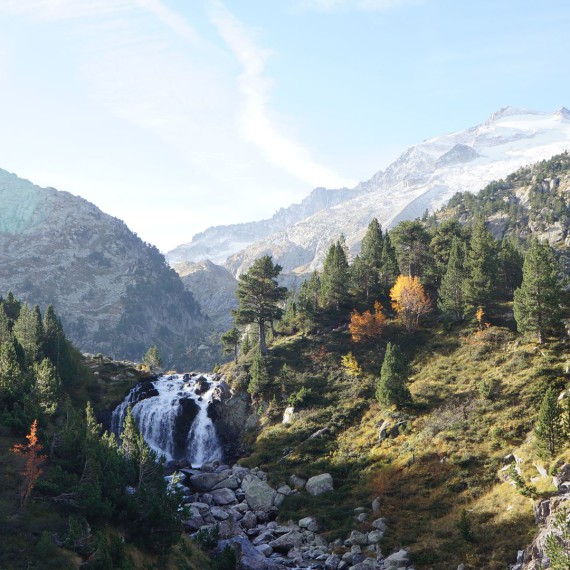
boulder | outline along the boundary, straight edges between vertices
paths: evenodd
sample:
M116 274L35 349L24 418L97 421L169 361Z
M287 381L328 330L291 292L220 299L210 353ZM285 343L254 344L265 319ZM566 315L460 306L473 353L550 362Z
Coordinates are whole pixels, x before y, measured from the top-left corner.
M353 545L367 545L368 543L368 537L366 533L364 533L357 531L352 531L349 539Z
M305 529L311 532L316 532L319 530L319 526L315 518L313 517L304 517L303 519L299 520L298 525L300 528Z
M387 525L386 520L385 518L381 518L374 520L372 523L372 527L375 529L380 531L384 533L387 529Z
M273 550L269 544L261 544L255 547L259 552L260 552L266 557L270 556L273 552Z
M221 507L213 506L210 511L213 517L216 519L221 521L226 520L229 518L229 514L223 509Z
M269 543L269 544L275 551L285 553L289 552L293 548L301 546L303 542L303 537L301 533L297 530L293 530L281 536Z
M570 464L566 463L560 469L553 478L553 482L557 489L559 489L566 483L570 481Z
M307 481L306 486L306 490L313 496L317 496L327 492L333 491L333 481L332 476L328 473L325 473L312 477Z
M245 499L250 508L255 511L269 511L273 505L277 492L266 483L256 478L250 481L244 486L242 482L245 493Z
M203 376L199 376L195 381L195 388L194 390L195 394L200 395L204 394L206 392L210 389L210 382Z
M406 567L411 566L411 561L409 555L407 551L402 549L384 559L384 566L386 570L393 569L408 568Z
M292 422L294 418L295 414L295 410L293 406L289 406L285 408L282 421L283 424L288 424Z
M301 489L305 487L306 481L305 479L294 474L292 474L289 480L291 485L296 489Z
M378 514L380 511L381 505L381 501L380 497L376 497L372 502L372 511L374 514Z
M213 502L217 505L228 505L238 503L234 492L231 489L223 488L221 489L216 489L210 492L213 499Z
M218 543L218 549L223 550L226 546L230 546L236 554L237 562L236 570L268 570L268 564L264 555L260 552L244 537L234 537L227 540L223 540Z
M220 483L228 478L226 474L222 473L208 473L206 472L190 477L189 484L196 489L203 491L210 491L216 487Z

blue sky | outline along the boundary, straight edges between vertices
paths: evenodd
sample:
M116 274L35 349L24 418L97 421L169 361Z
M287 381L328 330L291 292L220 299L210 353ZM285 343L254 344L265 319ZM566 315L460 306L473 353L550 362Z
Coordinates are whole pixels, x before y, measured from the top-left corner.
M0 0L0 166L36 183L80 195L123 220L144 239L166 251L211 225L260 219L304 197L314 186L351 186L381 170L408 147L430 137L478 124L506 104L548 112L570 103L567 57L570 52L570 4L564 0L525 1L363 0Z

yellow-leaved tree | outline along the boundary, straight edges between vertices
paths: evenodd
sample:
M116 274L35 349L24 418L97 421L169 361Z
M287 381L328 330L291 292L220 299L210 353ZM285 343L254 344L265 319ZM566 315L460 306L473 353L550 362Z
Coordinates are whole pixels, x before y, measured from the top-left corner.
M418 277L414 276L400 275L396 281L390 292L390 297L392 302L392 306L408 331L412 331L418 328L420 318L431 311L431 303Z
M341 364L344 371L350 378L356 378L362 375L362 369L353 355L351 351L348 354L341 357Z
M353 341L357 343L364 341L373 340L377 338L382 332L386 318L382 311L383 309L382 304L377 300L374 305L374 314L367 310L361 314L355 310L351 315L349 329Z

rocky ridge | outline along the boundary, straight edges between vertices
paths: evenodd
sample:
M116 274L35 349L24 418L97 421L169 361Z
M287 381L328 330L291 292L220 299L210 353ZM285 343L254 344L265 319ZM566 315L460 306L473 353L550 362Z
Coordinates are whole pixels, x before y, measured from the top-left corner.
M0 169L0 293L4 295L11 290L18 297L32 304L53 305L62 319L66 332L78 348L93 353L99 352L120 359L139 360L149 346L154 344L158 346L166 365L188 366L184 351L197 337L197 329L207 322L191 293L185 291L179 277L167 264L156 248L143 242L121 221L106 214L84 199L50 188L42 188Z
M226 266L235 275L239 275L258 257L267 253L289 273L304 274L320 267L330 243L343 233L353 254L358 251L361 238L371 218L375 216L385 228L402 220L421 216L426 209L434 210L439 208L458 191L476 192L488 182L501 178L523 166L561 152L570 146L570 121L568 111L563 108L551 115L510 108L504 108L476 127L430 139L409 149L387 168L351 190L319 190L334 196L329 204L317 210L311 211L302 219L296 217L299 205L291 206L291 223L287 224L271 220L257 223L263 225L263 235L252 234L257 241L246 246L239 231L239 226L219 226L196 236L191 243L168 254L169 262L201 259L208 254L197 247L209 236L215 236L216 243L224 243L223 255L227 256Z

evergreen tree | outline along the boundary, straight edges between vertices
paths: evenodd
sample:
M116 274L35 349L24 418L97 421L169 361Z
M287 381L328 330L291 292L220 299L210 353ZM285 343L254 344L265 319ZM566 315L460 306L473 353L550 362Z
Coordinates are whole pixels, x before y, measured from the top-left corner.
M256 351L249 371L250 380L248 386L248 392L253 396L262 393L267 386L269 381L269 375L265 358L260 351Z
M390 235L395 247L400 273L409 276L417 276L424 277L429 270L431 259L429 252L430 237L423 223L419 221L402 221L392 231Z
M266 326L281 318L283 311L279 304L285 298L287 289L278 285L277 278L281 271L281 266L273 263L272 258L266 255L256 260L245 274L240 275L236 295L239 304L237 310L231 311L237 325L245 325L253 322L257 325L259 333L259 344L262 355L267 354L266 335Z
M31 308L25 303L21 308L18 318L15 322L13 328L13 333L24 350L25 354L26 363L30 365L40 360L43 355L43 327L40 310L38 306Z
M158 370L162 365L162 360L158 348L154 345L149 347L142 360L142 363L147 366L150 371Z
M326 255L321 276L321 290L324 305L338 309L347 299L348 295L349 273L349 267L346 248L343 236L335 243L331 244Z
M439 282L447 270L449 260L451 253L452 244L455 239L462 241L463 234L461 226L457 220L446 220L434 229L432 237L429 246L430 253L433 258L437 275L437 281Z
M519 333L536 333L539 343L544 342L547 332L557 330L560 325L560 311L559 307L560 297L558 282L558 275L559 267L552 248L546 243L542 244L535 238L525 256L523 267L523 278L521 287L514 292L514 313Z
M380 293L380 272L384 242L384 239L381 227L377 219L373 218L369 225L361 243L361 249L359 258L357 263L356 259L352 267L357 284L357 288L367 301L370 299L376 299Z
M398 407L411 402L411 395L407 386L408 372L408 367L406 362L398 347L388 342L385 355L376 389L376 396L379 402L384 405L395 405Z
M17 400L25 393L27 386L26 378L19 364L14 340L8 340L0 343L0 397L7 398L13 401Z
M48 358L45 358L39 363L34 364L33 369L35 380L34 392L38 403L45 415L53 415L57 409L61 382L54 366Z
M11 323L4 309L4 305L3 301L0 305L0 342L2 342L10 340L12 335L11 330Z
M438 293L438 307L443 313L451 315L456 321L462 321L465 314L465 304L463 295L464 281L466 276L465 271L465 246L458 238L454 238L451 245L451 249L447 264L447 268L442 280Z
M233 352L234 356L234 360L237 364L238 358L238 348L241 335L240 330L233 326L230 330L221 335L221 341L223 345L225 353L229 353Z
M19 300L15 298L15 297L11 291L7 295L6 299L3 302L3 306L6 313L9 319L14 322L18 319L20 312L21 308L21 304Z
M496 293L497 273L497 250L495 241L485 227L484 220L477 220L472 231L470 244L466 258L466 278L464 282L463 294L467 308L471 311L478 307L488 308Z
M500 293L503 298L508 299L512 298L516 289L521 286L523 276L522 271L524 261L524 257L514 245L511 240L504 239L501 243L498 260L499 266L499 275Z
M561 417L562 413L558 402L557 395L553 387L549 387L544 396L540 406L537 423L535 430L539 449L552 456L555 455L560 443L562 435Z
M383 293L386 295L395 282L399 274L398 262L397 260L396 251L391 241L389 234L386 232L384 237L383 246L379 272L379 282Z
M43 321L44 343L44 355L49 358L54 365L59 370L65 352L67 352L67 345L65 336L61 322L55 311L53 306L49 305L46 310Z
M299 308L306 313L313 316L321 306L321 280L318 272L314 271L309 279L305 281L301 284L299 295Z

